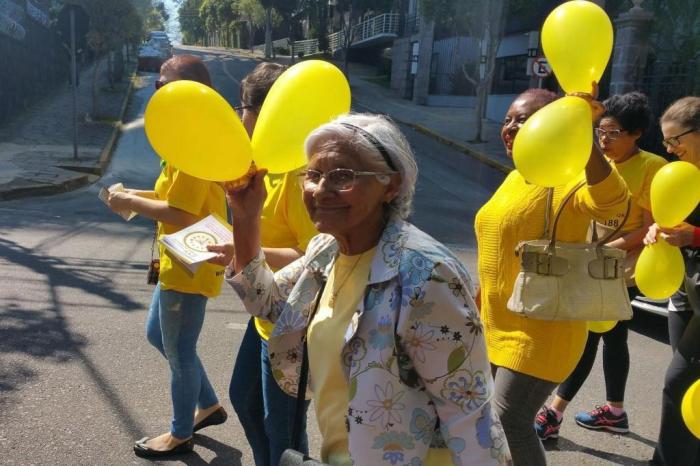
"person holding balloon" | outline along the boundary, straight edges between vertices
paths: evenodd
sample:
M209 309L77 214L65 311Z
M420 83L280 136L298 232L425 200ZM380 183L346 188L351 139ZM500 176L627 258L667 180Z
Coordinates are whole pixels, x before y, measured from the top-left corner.
M219 402L196 351L196 345L204 320L207 301L219 294L223 276L223 267L212 264L204 264L192 275L180 262L169 255L163 245L159 243L160 273L159 280L154 292L147 319L146 330L148 341L167 359L171 372L170 388L174 414L169 432L153 438L146 437L134 443L134 451L137 456L151 458L191 452L193 448L193 433L205 427L225 422L227 414ZM152 191L129 190L109 194L108 205L114 211L130 210L157 222L157 237L175 232L212 214L226 218L226 205L222 188L217 183L193 177L166 162ZM178 55L163 63L156 88L166 88L170 83L181 80L196 81L211 88L211 80L205 64L197 57L189 55Z
M682 248L685 267L684 287L691 310L670 311L668 317L669 333L673 356L666 372L662 397L662 409L658 441L652 460L653 465L679 466L700 464L700 415L697 411L700 404L700 319L700 285L698 273L700 269L700 201L681 225L663 228L656 224L651 227L645 239L646 244L654 244L660 238L670 245ZM670 153L700 169L700 97L685 97L671 104L662 116L660 121L666 149ZM688 197L694 190L687 191L688 186L676 185L675 191ZM666 210L676 209L674 204L668 204ZM678 303L677 297L673 297L672 303Z
M602 150L626 182L632 198L629 217L618 238L614 239L607 245L628 251L625 271L634 271L633 262L643 247L643 240L649 227L654 222L651 215L650 194L651 182L654 176L667 162L662 157L639 149L637 142L651 122L651 113L646 96L638 91L613 96L603 102L605 111L595 131ZM536 417L535 428L540 439L557 438L564 411L589 375L596 357L599 340L603 339L603 366L606 384L606 404L589 412L576 413L575 422L585 428L601 429L617 433L628 433L629 425L627 415L623 408L624 394L630 363L627 342L628 326L625 320L613 324L612 329L600 331L591 326L583 355L571 375L559 386L557 394L549 407L545 406ZM599 237L605 236L611 228L616 228L625 217L613 217L598 225ZM631 300L639 293L629 272L628 277L628 292Z
M266 196L262 169L245 189L230 194L236 253L233 266L228 268L225 277L238 293L249 313L277 323L269 342L273 375L287 393L296 394L301 384L302 363L308 355L310 383L322 437L321 460L334 466L416 464L427 465L492 465L509 463L509 453L503 430L491 404L493 385L471 280L464 266L443 246L405 221L410 212L418 173L414 156L403 134L386 117L364 114L343 115L313 131L306 140L307 168L300 176L305 205L319 232L302 258L273 274L260 243L260 213Z
M625 182L587 135L580 144L590 144L584 148L590 153L584 172L564 185L548 188L529 183L518 170L511 172L489 201L477 213L475 224L478 252L481 310L489 356L495 376L495 407L503 424L515 465L545 465L546 459L542 445L533 427L536 414L555 387L569 375L579 361L584 349L588 332L586 321L549 321L525 318L508 310L507 304L520 268L520 261L514 252L521 241L543 238L548 195L552 188L554 211L577 183L585 179L586 184L564 208L557 235L564 242L584 242L592 218L603 222L624 213L627 206L628 192ZM514 144L521 128L535 112L553 102L557 102L557 94L541 89L530 89L517 97L508 109L501 134L508 156L512 157ZM587 114L597 122L603 107L589 96L590 109ZM560 111L549 124L555 125L568 120L570 113ZM547 176L550 164L539 166L541 178ZM541 141L521 141L535 146L532 151Z
M229 395L252 450L256 466L272 466L277 465L284 450L290 446L294 419L296 400L281 390L272 376L268 347L268 340L274 327L271 322L257 318L251 318L238 351L229 387ZM273 270L281 269L301 256L311 238L318 234L303 204L301 190L297 180L300 169L278 174L266 174L265 185L268 194L261 215L261 242L268 262ZM241 81L241 106L237 108L241 113L241 120L248 134L252 136L264 101L274 83L288 67L273 63L261 63ZM208 250L220 253L212 262L223 265L230 265L236 248L231 244L212 246ZM301 451L308 454L308 444L304 415L302 429Z

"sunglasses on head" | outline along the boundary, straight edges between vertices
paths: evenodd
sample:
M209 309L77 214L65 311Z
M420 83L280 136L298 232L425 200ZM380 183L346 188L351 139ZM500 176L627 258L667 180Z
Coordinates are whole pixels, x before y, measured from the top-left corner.
M167 81L161 80L159 79L154 82L155 89L157 90L164 86L164 85L168 83Z

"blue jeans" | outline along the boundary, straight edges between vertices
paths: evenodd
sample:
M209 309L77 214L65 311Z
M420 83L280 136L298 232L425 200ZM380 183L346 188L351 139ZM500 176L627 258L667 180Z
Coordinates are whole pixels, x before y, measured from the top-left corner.
M146 324L146 333L148 341L166 357L171 370L171 395L174 413L171 425L171 433L175 438L184 439L192 437L195 408L206 409L219 403L201 362L196 353L196 345L204 320L207 298L203 295L183 293L170 290L162 290L159 283L154 292Z
M269 359L267 342L261 339L251 318L244 336L236 360L229 390L229 395L252 450L256 466L277 466L284 450L290 447L297 399L288 395L280 389L273 377ZM306 410L310 404L306 401L302 429L301 451L308 454L308 442L306 432Z

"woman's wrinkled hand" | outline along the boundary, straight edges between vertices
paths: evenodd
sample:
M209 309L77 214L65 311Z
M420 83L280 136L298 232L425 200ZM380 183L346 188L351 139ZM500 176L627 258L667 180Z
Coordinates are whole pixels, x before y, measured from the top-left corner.
M228 266L233 264L233 260L235 256L235 247L233 243L223 243L225 244L208 245L206 249L210 252L218 253L214 258L208 260L207 262L217 265L224 266Z
M227 184L223 186L226 194L226 198L233 218L242 220L260 217L267 194L264 178L267 173L267 169L256 169L255 173L251 176L248 182L244 185L237 185L233 187Z
M644 244L654 244L659 237L664 240L669 244L673 246L680 247L690 246L692 244L694 236L694 227L686 223L682 223L681 225L671 228L663 228L655 224L650 227L644 239Z

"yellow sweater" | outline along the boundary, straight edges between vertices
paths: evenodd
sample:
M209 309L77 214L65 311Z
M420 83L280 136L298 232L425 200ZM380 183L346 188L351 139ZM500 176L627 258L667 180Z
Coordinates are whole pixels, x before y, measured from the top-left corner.
M545 321L523 317L508 310L506 305L521 267L514 251L520 241L538 239L543 236L547 189L527 183L518 171L513 171L477 214L475 226L479 254L478 263L481 291L481 311L490 361L496 365L552 382L560 383L568 376L580 359L587 337L587 326L585 322ZM607 178L598 184L582 188L566 206L559 223L557 237L562 242L583 242L592 218L603 220L625 211L628 192L624 181L614 169ZM562 199L582 177L565 186L554 189L552 218Z

